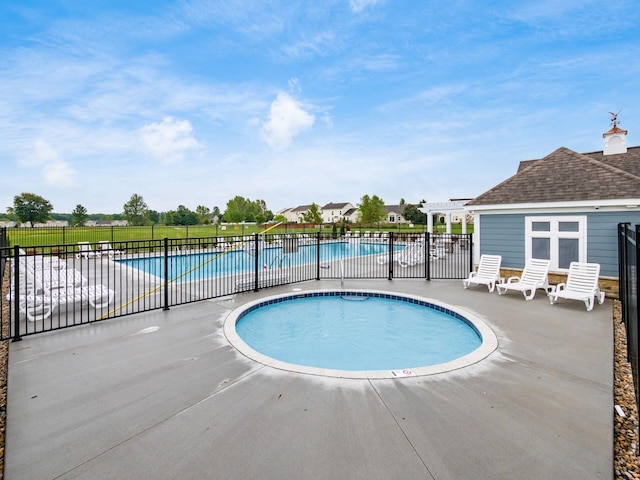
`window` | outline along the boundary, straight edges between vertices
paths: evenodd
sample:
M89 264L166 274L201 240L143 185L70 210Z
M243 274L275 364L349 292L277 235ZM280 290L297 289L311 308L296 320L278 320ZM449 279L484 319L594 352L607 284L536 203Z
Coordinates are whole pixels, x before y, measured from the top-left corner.
M572 261L586 262L586 231L587 223L586 216L574 216L540 217L525 217L525 254L526 260L533 258L547 259L551 260L551 270L568 270L569 266Z

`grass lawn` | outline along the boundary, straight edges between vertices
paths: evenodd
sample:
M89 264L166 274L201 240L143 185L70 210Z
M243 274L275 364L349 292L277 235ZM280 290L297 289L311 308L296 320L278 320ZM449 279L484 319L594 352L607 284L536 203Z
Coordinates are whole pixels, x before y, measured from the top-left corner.
M266 228L253 224L231 224L226 225L165 226L161 225L135 227L123 226L85 227L49 227L27 228L7 228L7 246L19 245L23 247L57 245L74 245L81 241L94 243L107 240L113 243L168 238L172 239L189 238L197 238L252 235L256 233L262 233ZM277 234L281 235L296 233L312 234L320 231L324 233L332 233L332 225L325 225L321 228L290 224L285 226L281 225L268 230L268 234ZM379 231L402 233L421 233L427 230L425 225L399 225L380 225ZM353 232L378 231L378 225L373 226L350 224L349 228ZM452 223L452 234L461 233L461 225ZM446 232L446 225L435 225L434 229L439 232ZM473 224L467 226L467 233L473 233Z

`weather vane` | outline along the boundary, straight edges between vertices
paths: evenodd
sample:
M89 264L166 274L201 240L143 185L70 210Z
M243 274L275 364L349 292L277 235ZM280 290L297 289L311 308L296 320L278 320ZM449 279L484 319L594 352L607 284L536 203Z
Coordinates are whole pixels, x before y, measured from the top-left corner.
M611 116L611 123L613 127L613 128L617 128L620 122L617 119L618 114L623 110L621 110L616 113L610 112L609 113Z

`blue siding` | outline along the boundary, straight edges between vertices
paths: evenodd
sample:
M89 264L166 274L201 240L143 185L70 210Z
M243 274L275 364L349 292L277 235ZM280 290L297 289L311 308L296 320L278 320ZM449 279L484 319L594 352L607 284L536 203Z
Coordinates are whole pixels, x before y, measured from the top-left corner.
M588 261L601 264L601 275L605 276L618 277L618 256L617 227L619 223L628 222L635 224L640 223L640 212L636 211L622 211L618 212L594 212L587 214L588 222L587 240L588 252Z
M616 212L594 211L579 213L560 214L550 211L545 212L522 214L480 214L480 254L498 254L503 256L502 266L506 268L522 268L525 261L525 216L541 215L540 216L587 215L587 261L601 264L601 276L618 277L618 260L617 229L618 223L629 222L633 224L640 224L640 211L622 211Z
M492 215L481 214L480 223L480 242L481 254L493 254L502 256L502 266L506 268L520 268L524 265L525 247L525 228L524 215L518 214Z

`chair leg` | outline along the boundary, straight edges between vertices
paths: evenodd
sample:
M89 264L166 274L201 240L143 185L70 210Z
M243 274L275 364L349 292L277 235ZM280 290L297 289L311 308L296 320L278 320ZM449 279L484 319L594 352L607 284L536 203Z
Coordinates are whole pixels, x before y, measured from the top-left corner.
M591 311L593 308L594 304L594 300L595 296L590 296L589 298L584 300L584 302L587 308L587 311Z

